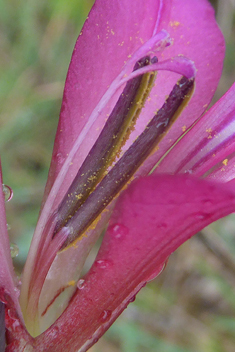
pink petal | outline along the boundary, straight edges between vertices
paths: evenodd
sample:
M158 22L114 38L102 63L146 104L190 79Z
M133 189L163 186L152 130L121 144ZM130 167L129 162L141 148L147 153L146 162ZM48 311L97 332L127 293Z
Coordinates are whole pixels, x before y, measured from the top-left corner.
M78 290L67 309L51 328L36 339L36 351L40 351L40 346L44 346L44 352L50 351L53 345L53 351L58 352L73 348L73 350L86 351L108 328L130 302L134 300L135 295L147 282L155 277L161 270L170 254L178 248L181 244L210 223L234 211L235 207L235 187L231 186L213 183L187 176L153 175L133 183L127 191L122 194L118 201L99 253L93 266L86 277L78 285Z
M169 32L174 44L160 54L159 59L164 60L179 55L184 55L195 61L197 69L197 89L193 100L181 119L161 145L160 154L181 134L183 125L189 126L205 109L213 95L221 73L224 54L224 42L223 37L214 19L214 12L209 3L203 0L194 0L190 2L183 0L174 0L171 8L171 1L153 1L149 1L147 6L140 0L133 2L119 1L120 5L112 5L112 1L107 2L100 0L95 5L89 16L82 33L77 42L70 66L66 83L60 119L46 194L49 190L64 161L71 149L77 137L81 132L90 115L108 88L121 71L124 64L142 44L151 38L153 34L163 28ZM166 72L159 72L155 88L152 92L151 97L141 118L137 123L136 130L133 134L131 140L135 139L154 113L162 104L176 81L176 75ZM93 126L82 146L82 151L76 159L76 167L89 150L98 135L106 114L99 117L99 124ZM70 172L74 173L73 165ZM115 16L112 15L115 7ZM169 18L170 8L172 13ZM114 96L112 101L118 98ZM115 60L110 60L111 56Z
M95 4L92 9L75 46L66 81L60 119L58 128L50 173L50 184L51 186L74 142L84 126L88 118L112 82L119 74L127 58L131 55L145 42L152 37L155 28L158 22L160 30L160 22L169 15L171 1L165 1L149 0L147 7L144 0L129 1L121 0L96 0ZM94 128L94 141L98 133Z
M108 0L97 0L84 26L82 33L78 38L72 58L66 82L62 107L49 176L44 198L45 200L51 187L75 141L84 127L92 112L112 82L120 73L126 60L144 43L151 38L153 33L161 29L160 23L169 15L171 0L149 0L147 7L144 0L138 0L134 2ZM43 231L48 220L66 191L77 170L99 133L99 129L95 125L81 146L82 152L76 157L76 161L69 162L69 167L66 171L69 177L64 182L64 176L60 178L59 188L52 190L38 222L25 267L22 281L21 302L23 306L27 305L30 280L34 270L39 250L43 244L46 235ZM158 37L162 38L167 37L166 33L160 33ZM107 118L104 113L98 125Z
M14 272L14 270L11 257L10 248L9 235L8 237L5 209L5 198L2 189L2 181L1 164L0 167L0 188L1 186L0 193L0 300L4 303L10 304L13 309L17 311L18 314L21 318L21 311L18 300L19 290L18 285L18 281Z
M234 98L235 94L235 84L234 84L228 91L196 124L178 143L163 160L159 165L155 172L168 173L183 173L187 172L192 173L198 177L209 174L209 170L212 169L211 177L215 178L215 171L217 180L226 181L234 177L234 163L232 160L235 149L235 102ZM218 169L222 170L217 172Z
M146 161L139 173L143 174L149 171L156 163L183 133L207 108L214 94L222 72L225 47L224 39L222 34L215 21L214 15L214 11L208 1L202 0L194 0L190 1L184 0L173 0L171 19L170 23L165 28L173 39L174 44L162 52L161 58L164 59L178 55L183 55L194 61L197 70L196 83L196 87L194 95L190 102L172 128L160 144L157 152ZM156 81L156 88L151 95L151 99L159 104L159 100L163 101L171 89L176 79L172 74L165 72L159 72Z

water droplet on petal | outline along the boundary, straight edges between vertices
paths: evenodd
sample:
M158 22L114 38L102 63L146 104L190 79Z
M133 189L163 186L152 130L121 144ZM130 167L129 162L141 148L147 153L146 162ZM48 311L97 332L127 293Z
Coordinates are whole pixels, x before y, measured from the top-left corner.
M208 213L201 212L197 214L196 213L195 218L198 220L205 220L210 217L210 214Z
M14 287L14 290L18 298L20 295L20 289L18 287Z
M148 276L147 282L149 282L153 280L161 274L165 268L167 264L168 260L167 260L161 265L163 266L157 267L157 269L153 271L149 277Z
M204 200L203 203L204 207L209 207L210 208L213 204L212 200L208 199Z
M101 315L100 318L100 320L104 322L108 320L110 317L112 313L112 311L110 310L104 310Z
M4 192L5 197L5 201L10 201L12 199L13 195L13 190L8 186L4 184L2 184L3 194Z
M84 279L79 279L81 280L78 280L77 284L77 288L81 290L84 288L85 284L84 285L85 281Z
M52 338L56 338L59 334L60 330L58 326L55 326L49 330L49 336L50 340Z
M96 264L102 269L105 269L109 267L111 264L112 263L108 260L98 260L97 262L96 260Z
M122 239L129 233L129 229L125 226L121 224L114 224L111 229L112 233L113 236L117 239Z
M131 303L135 301L136 297L136 295L135 295L129 299L128 303Z
M23 352L33 352L34 351L34 347L31 345L27 344L24 348Z
M184 173L187 174L192 174L193 173L192 169L187 169L189 170L185 170Z
M57 160L57 164L61 165L62 164L64 163L65 158L63 154L61 153L57 153L56 156Z
M19 253L19 249L17 245L16 244L11 242L10 245L11 257L13 258L17 257Z
M157 228L162 230L167 229L167 224L162 222L158 224L157 227Z

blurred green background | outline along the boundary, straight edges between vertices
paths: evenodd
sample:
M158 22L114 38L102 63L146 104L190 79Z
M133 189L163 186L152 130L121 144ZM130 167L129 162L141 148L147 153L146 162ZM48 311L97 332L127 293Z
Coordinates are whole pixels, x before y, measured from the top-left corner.
M0 144L4 182L13 188L14 197L6 206L11 239L19 248L19 256L13 260L18 269L22 268L37 219L39 209L48 170L59 113L64 82L74 44L84 21L94 0L40 0L0 0L0 70L1 74L0 87ZM180 248L170 259L166 269L160 277L149 284L138 294L137 298L104 336L90 351L97 352L156 352L235 352L235 256L234 215L212 226ZM215 99L219 98L235 80L235 0L230 0L212 1L217 13L217 19L226 37L227 49L224 71Z

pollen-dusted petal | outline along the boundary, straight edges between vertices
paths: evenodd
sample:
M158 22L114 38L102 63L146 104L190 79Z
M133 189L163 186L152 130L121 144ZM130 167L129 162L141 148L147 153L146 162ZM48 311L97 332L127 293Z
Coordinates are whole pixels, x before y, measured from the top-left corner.
M199 177L208 175L212 172L214 178L218 180L228 181L229 179L234 178L234 162L235 144L235 83L226 94L217 102L177 144L160 163L155 172L178 173L191 173ZM217 173L215 178L215 173L218 168L221 171Z
M171 4L171 0L164 0L164 4L159 0L149 0L146 7L146 0L125 1L127 0L96 0L96 1L78 38L72 57L67 76L59 124L55 144L50 174L50 184L48 188L51 186L74 142L84 126L88 118L112 82L118 75L129 57L142 45L152 37L158 23L158 32L162 27L161 23L169 17ZM98 132L94 129L94 140ZM92 140L89 142L92 147Z
M223 36L215 20L214 11L208 1L202 0L173 0L171 19L166 29L173 41L173 45L164 50L159 57L159 61L178 55L183 55L194 61L197 70L196 81L196 87L194 95L188 106L182 114L181 118L176 122L171 130L160 144L159 149L152 157L145 162L145 167L142 168L141 173L142 174L148 171L174 143L183 133L182 127L187 129L207 108L214 94L222 72L225 49L225 45ZM159 72L155 86L150 95L150 103L143 112L143 119L139 120L142 124L146 123L145 119L151 106L158 105L161 100L164 101L166 96L171 89L176 79L170 72ZM139 132L141 126L137 124L137 130L133 135L133 139Z
M56 328L61 333L56 337L58 346L57 352L62 352L69 340L74 349L84 351L96 341L134 298L135 294L151 279L159 273L170 254L174 251L184 242L208 224L234 211L235 207L235 186L217 184L183 175L174 176L166 175L154 175L136 181L122 194L117 203L111 219L110 224L102 243L100 251L92 267L82 283L82 289L78 289L70 304L64 313L56 322L54 326L36 339L36 345L45 344L45 352L50 350L50 346L57 342L53 339L47 343L51 331Z
M120 152L121 147L125 142L134 126L144 104L153 85L156 73L150 72L135 77L128 81L116 104L108 118L100 134L77 173L64 198L60 204L57 213L58 221L55 230L55 234L75 213L81 206L92 191L105 175L107 170L117 158ZM137 61L133 72L139 71L142 67L149 66L151 62L150 57L146 56Z
M131 146L117 162L102 180L95 189L72 217L68 221L65 226L70 229L70 233L64 246L66 246L80 236L93 222L125 186L130 181L132 177L143 162L150 154L154 149L180 114L190 98L194 87L194 79L189 79L183 77L175 85L168 98L162 107L155 115L148 124L142 134L135 140Z

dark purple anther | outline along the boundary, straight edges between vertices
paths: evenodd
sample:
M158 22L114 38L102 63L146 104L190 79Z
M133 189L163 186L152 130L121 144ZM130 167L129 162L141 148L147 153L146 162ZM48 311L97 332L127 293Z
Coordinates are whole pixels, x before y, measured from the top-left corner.
M136 77L127 83L115 106L98 138L82 165L69 189L67 194L64 198L58 209L57 214L58 221L55 228L54 235L58 232L61 227L65 225L69 218L73 216L79 208L86 200L95 187L101 180L105 172L115 159L122 145L128 137L131 130L142 108L150 90L153 80L154 73L149 73ZM134 67L134 71L150 64L150 57L144 57L137 62Z

